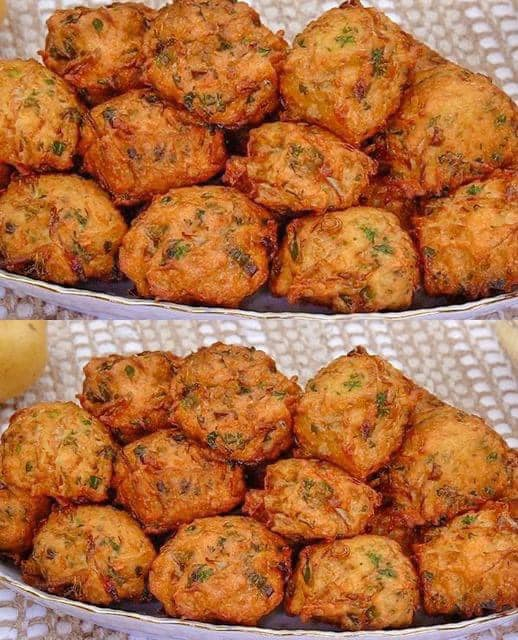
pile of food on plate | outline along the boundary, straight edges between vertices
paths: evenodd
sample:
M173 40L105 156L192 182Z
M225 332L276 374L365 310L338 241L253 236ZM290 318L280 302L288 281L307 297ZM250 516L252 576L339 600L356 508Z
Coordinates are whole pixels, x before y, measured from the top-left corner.
M102 7L56 10L49 20L42 60L0 60L0 205L0 268L62 285L128 277L138 296L186 304L237 307L267 283L272 293L291 302L313 302L343 313L409 309L422 286L429 296L466 300L514 291L518 283L518 108L490 79L448 61L415 40L381 12L349 0L310 23L288 46L282 33L269 31L253 8L236 0L175 0L158 11L133 2Z
M217 343L182 358L165 351L95 357L86 366L80 402L44 402L16 411L0 441L0 551L20 563L24 581L38 588L76 600L106 606L123 600L146 601L153 595L170 617L253 626L283 603L286 613L303 619L327 622L346 630L411 627L418 612L460 620L518 606L518 455L480 418L448 405L416 385L385 360L358 348L321 369L302 391L296 380L280 373L271 357L253 348Z

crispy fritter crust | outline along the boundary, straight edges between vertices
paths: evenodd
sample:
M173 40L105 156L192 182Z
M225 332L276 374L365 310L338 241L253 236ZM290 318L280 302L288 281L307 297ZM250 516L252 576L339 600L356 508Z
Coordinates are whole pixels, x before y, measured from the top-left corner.
M321 539L330 539L354 536L363 532L369 519L373 516L374 510L381 502L381 498L374 490L350 476L341 469L327 462L317 460L285 459L267 467L264 490L251 490L247 494L243 512L263 522L274 532L295 541L309 541Z
M497 291L513 291L518 285L518 171L496 172L488 179L460 187L452 196L429 201L421 217L413 218L424 270L424 283L427 293L432 296L462 296L472 299L486 297Z
M407 556L412 556L412 545L415 540L414 528L409 525L404 515L393 504L380 508L369 521L365 530L367 533L390 538L398 543Z
M110 506L91 506L68 507L52 513L36 535L33 550L29 559L22 564L24 581L43 590L72 599L106 606L121 600L143 600L146 596L146 579L152 562L156 555L153 546L137 524L129 515Z
M115 208L107 195L95 182L73 175L52 174L41 176L31 176L13 180L4 194L0 195L0 267L12 272L30 275L42 280L71 285L90 279L113 280L117 275L116 260L127 226L120 212Z
M366 207L356 207L343 211L331 212L323 216L310 216L292 221L289 225L273 265L270 287L275 296L287 296L288 302L307 301L327 306L339 313L404 309L410 306L419 281L417 255L409 235L402 229L396 216L388 211Z
M74 502L101 502L107 499L116 447L104 426L95 418L71 402L49 402L36 404L16 412L11 416L9 427L2 436L0 452L2 460L2 476L6 483L26 491L33 496L47 496L55 498L63 503Z
M388 117L398 108L404 86L415 62L415 52L412 39L387 17L375 9L362 7L359 3L352 1L330 10L311 23L296 37L283 68L280 87L285 111L283 117L288 120L300 120L317 124L329 129L348 142L356 146L382 128Z
M448 615L461 616L469 618L518 606L518 525L510 516L508 506L501 503L491 503L478 511L470 511L454 519L442 528L430 529L423 544L414 545L423 595L424 609L431 616Z
M415 415L401 448L392 459L382 491L390 496L408 522L415 525L438 524L465 511L502 496L509 484L508 448L504 440L480 418L445 404L427 407Z
M177 534L163 546L151 569L149 582L151 592L162 603L167 614L171 616L203 621L217 621L235 624L253 625L279 605L283 599L285 579L289 576L291 563L291 550L281 538L253 519L235 516L198 519L189 525L182 525Z
M364 349L358 348L346 355L338 358L319 371L315 377L307 383L305 392L297 408L294 425L296 440L304 457L314 457L327 460L339 466L357 478L364 479L381 468L401 445L414 401L412 383L386 361L379 357L367 354Z
M274 361L262 351L252 348L216 343L209 347L202 348L185 359L172 383L173 408L172 419L189 437L210 448L223 458L248 464L258 464L264 461L274 460L292 445L292 416L301 392L295 378L289 379L277 370Z
M20 172L66 170L72 168L79 136L79 126L83 110L71 88L59 77L34 60L0 60L0 162L15 166Z
M171 381L181 363L181 359L169 352L156 351L125 356L121 355L104 356L93 358L84 368L85 377L82 394L78 396L82 406L90 413L95 416L122 442L130 442L150 432L169 427L169 413L171 404L170 391Z
M172 188L186 186L207 181L224 168L226 159L226 151L222 132L199 123L189 113L162 100L156 93L146 90L134 90L105 102L92 110L83 120L79 150L84 160L83 169L93 175L112 195L116 203L122 205L133 205L150 199L153 195L164 193Z
M410 626L419 603L419 593L416 573L410 561L402 552L400 547L395 541L375 535L361 535L350 539L318 544L304 548L300 554L294 574L288 587L285 602L286 611L291 615L299 615L304 622L315 620L338 625L345 630L397 628Z
M242 469L232 463L217 460L209 450L189 441L177 431L169 430L149 435L126 446L117 457L114 469L113 485L117 492L117 501L130 511L140 522L147 533L164 533L200 517L213 516L231 511L243 501L246 490Z
M281 32L274 34L262 25L258 13L245 3L232 0L177 0L159 10L158 16L145 40L147 61L147 80L166 98L183 106L206 122L232 128L260 122L277 107L278 71L284 59L287 46Z
M411 219L419 210L415 200L407 198L397 183L387 176L378 175L371 179L370 183L362 193L359 200L360 206L386 210L397 216L401 226L405 229L411 229Z
M270 257L276 245L277 225L268 212L249 200L237 190L225 187L207 186L173 190L163 197L157 197L146 211L137 218L125 238L120 256L121 270L135 283L138 295L181 303L195 303L236 308L244 298L256 292L268 278Z
M274 122L250 131L246 157L233 156L227 164L224 182L241 190L256 202L280 213L314 211L322 213L328 210L342 209L357 204L361 193L367 188L369 177L375 173L375 164L367 155L345 143L331 133L317 126L298 123Z
M463 184L491 173L494 169L507 166L516 159L518 148L518 110L511 100L485 76L475 74L449 62L431 65L416 73L409 89L405 92L400 109L387 124L385 160L390 167L392 177L400 185L407 197L423 195L443 195Z
M40 52L46 66L64 79L77 90L81 98L89 104L98 104L111 97L142 85L141 78L144 61L143 46L143 39L152 19L157 15L155 11L139 3L116 3L109 6L96 8L79 7L55 11L47 22L48 32L44 51Z

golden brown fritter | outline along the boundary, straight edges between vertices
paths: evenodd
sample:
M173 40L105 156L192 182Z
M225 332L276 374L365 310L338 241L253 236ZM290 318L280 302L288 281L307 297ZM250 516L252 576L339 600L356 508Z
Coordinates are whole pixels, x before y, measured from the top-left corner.
M227 164L224 182L238 188L259 204L281 213L312 211L321 212L349 207L357 203L361 193L367 188L369 177L375 173L375 164L367 155L345 143L331 133L316 126L299 123L276 122L263 125L250 133L246 157L232 157Z
M400 187L388 176L378 175L372 178L367 188L362 193L359 200L360 205L367 207L386 210L396 215L401 226L405 229L411 228L411 219L418 211L418 207L414 199L406 198Z
M518 286L518 171L507 171L494 173L490 178L463 186L449 197L430 200L424 210L424 216L413 218L424 271L424 284L427 293L432 296L462 296L472 299L486 297L496 291L511 291Z
M382 358L370 355L362 348L357 348L346 356L341 356L320 370L308 384L297 409L294 425L295 436L302 455L327 460L341 467L355 477L363 479L381 468L401 445L414 401L413 386L401 373Z
M270 286L274 295L287 297L289 302L306 301L327 306L339 313L404 309L410 307L419 279L417 255L409 235L401 226L396 216L388 211L366 207L356 207L343 211L331 212L323 216L310 216L293 221L289 224L277 256L274 261Z
M430 65L416 73L411 85L404 95L400 110L388 121L384 155L384 160L390 167L392 177L408 197L423 195L443 195L463 184L486 175L495 169L509 165L516 157L518 150L518 110L511 100L485 76L473 73L451 63Z
M82 393L79 397L82 406L90 413L96 417L122 442L130 442L150 432L170 427L169 416L171 403L170 390L171 381L182 359L169 352L156 351L130 355L112 355L93 358L84 368L85 376Z
M277 225L268 212L246 198L243 194L231 188L211 186L175 189L162 197L157 197L146 211L139 215L124 240L120 256L121 270L135 283L138 295L181 303L194 303L237 308L243 299L257 291L268 278L270 257L276 245Z
M95 418L71 402L45 402L18 411L12 415L8 428L2 436L0 450L2 461L2 477L7 484L25 490L33 496L50 496L63 503L74 502L101 502L107 499L111 479L115 446L104 426Z
M369 521L365 530L367 533L390 538L398 542L402 549L408 556L412 556L412 545L415 540L415 531L413 527L409 525L403 513L398 510L396 506L388 505L379 509Z
M290 574L291 551L282 538L271 532L253 519L237 516L198 519L189 525L183 524L176 535L163 546L151 569L149 583L150 591L162 604L168 615L193 620L222 622L246 625L254 625L263 617L272 611L283 601L285 579Z
M356 535L363 532L369 519L373 516L374 510L381 502L381 498L374 490L350 476L341 469L327 462L317 460L285 459L267 467L264 490L249 490L242 512L261 521L274 532L295 541L342 538Z
M216 343L209 347L202 348L185 359L172 383L172 395L173 399L172 420L191 438L210 448L217 454L226 459L249 464L258 464L264 461L275 459L292 445L292 417L300 392L295 378L289 379L277 370L274 361L262 351L252 348Z
M504 440L480 418L444 404L429 408L415 415L412 426L407 432L402 446L391 461L388 473L382 489L384 493L390 496L410 525L438 524L462 512L502 496L510 482L507 464L508 448Z
M318 124L329 129L349 143L357 146L382 128L388 117L398 108L404 86L415 62L415 50L411 39L385 15L372 8L363 8L357 1L350 1L328 11L311 23L296 37L283 68L280 87L285 111L283 117L288 120L300 120Z
M4 164L0 164L0 191L4 190L9 184L11 177L12 171L9 166Z
M112 99L94 108L83 120L79 150L84 159L83 166L84 170L94 176L112 195L117 204L130 205L142 202L157 194L164 193L174 187L188 186L206 181L225 168L226 151L222 132L199 123L189 113L162 100L156 93L145 90L134 90Z
M291 615L299 615L304 622L315 620L335 624L346 630L397 628L410 626L419 603L419 593L416 573L409 559L403 554L399 545L388 538L372 535L361 535L350 539L318 544L304 548L300 554L294 574L288 586L284 609Z
M277 107L278 72L284 59L287 46L280 32L275 34L262 25L258 13L245 3L232 0L177 0L160 10L145 40L145 48L147 59L147 79L161 95L188 109L206 122L232 128L260 122Z
M116 259L127 226L119 211L114 207L107 195L93 182L74 175L54 175L32 176L13 180L6 191L0 197L0 267L12 272L30 275L42 280L71 285L90 279L111 280L117 276Z
M82 115L82 109L74 93L62 79L34 60L17 60L0 60L0 162L15 166L21 172L63 170L72 168L79 136L79 126Z
M45 50L41 52L45 65L64 79L77 90L82 99L89 104L97 104L106 100L113 96L142 85L141 76L144 62L143 45L144 35L148 29L151 21L156 15L155 11L139 3L127 2L96 8L79 7L55 11L47 22L48 32L45 45Z
M501 503L491 503L478 511L470 511L454 519L443 527L430 529L423 544L414 545L423 595L424 608L429 615L435 616L444 615L451 616L474 617L518 606L518 525L510 516L508 506Z
M75 600L106 606L121 600L143 600L146 596L146 579L152 562L156 555L153 546L135 521L126 513L109 506L98 506L90 505L68 507L59 511L54 511L36 535L31 556L22 565L24 581L43 590Z
M151 434L126 446L117 457L114 468L113 485L117 492L117 501L137 518L147 533L164 533L200 517L213 516L231 511L243 501L246 490L242 468L232 463L217 460L209 450L189 441L177 431L170 430Z

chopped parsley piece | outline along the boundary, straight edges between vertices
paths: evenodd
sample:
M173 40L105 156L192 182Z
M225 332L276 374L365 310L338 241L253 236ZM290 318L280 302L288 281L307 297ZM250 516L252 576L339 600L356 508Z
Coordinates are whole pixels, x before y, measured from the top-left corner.
M376 77L380 77L386 74L387 63L384 58L384 48L374 48L371 53L371 60L373 68L373 75Z
M482 186L472 185L470 187L466 189L466 193L469 195L474 196L478 195L482 190L483 188Z
M99 34L102 32L104 25L103 21L97 18L95 18L92 22L92 24L96 32Z
M179 239L174 239L176 240L171 241L164 254L164 262L171 259L178 260L182 259L190 250L190 245Z
M125 372L128 378L132 379L133 378L135 374L135 370L133 366L129 365L128 364L125 368Z
M52 151L55 155L60 156L62 156L63 152L65 151L66 145L64 142L60 141L54 141L52 144Z
M250 255L238 247L232 247L228 252L230 258L236 262L243 270L250 277L255 275L258 271L258 267L252 259Z
M466 515L461 519L461 523L468 526L472 524L477 520L477 516L470 515Z
M99 477L93 475L89 477L88 483L91 488L95 490L99 487L103 480Z
M387 405L387 391L383 392L379 392L376 397L377 417L385 417L390 413L389 409Z
M344 388L345 386L348 391L351 391L356 388L361 388L362 385L361 378L360 374L356 373L352 373L346 382L344 382Z
M260 591L262 595L268 598L274 593L274 589L268 582L265 576L262 575L255 572L252 572L247 576L250 583L254 586Z
M187 586L192 586L193 583L198 582L205 582L213 575L214 571L209 566L202 564L204 565L199 565L193 570L188 579Z
M312 575L312 571L309 562L306 562L306 563L303 570L303 578L305 583L307 584L310 582Z
M300 253L300 250L297 238L298 237L294 236L289 246L289 249L291 257L293 261L297 261L299 257Z
M342 29L342 32L334 40L339 43L342 48L348 44L355 44L356 42L354 32L352 28L347 26Z
M258 49L259 54L264 57L269 55L269 54L271 50L270 48L260 47Z

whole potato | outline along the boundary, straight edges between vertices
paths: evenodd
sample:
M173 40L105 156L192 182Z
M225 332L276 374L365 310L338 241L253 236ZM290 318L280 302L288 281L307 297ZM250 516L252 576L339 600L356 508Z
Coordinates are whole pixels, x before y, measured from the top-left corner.
M40 376L44 370L47 359L47 345L46 322L39 320L24 321L18 320L5 320L0 323L0 403L24 393Z

